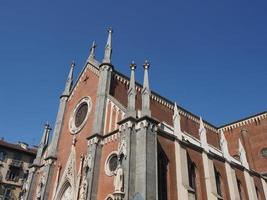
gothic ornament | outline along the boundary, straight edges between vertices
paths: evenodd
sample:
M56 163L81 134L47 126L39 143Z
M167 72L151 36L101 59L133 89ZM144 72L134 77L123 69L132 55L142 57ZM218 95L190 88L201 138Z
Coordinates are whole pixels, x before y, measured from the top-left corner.
M124 157L126 160L127 154L127 147L126 136L127 135L123 134L121 136L120 144L119 142L118 155L119 159L120 157Z

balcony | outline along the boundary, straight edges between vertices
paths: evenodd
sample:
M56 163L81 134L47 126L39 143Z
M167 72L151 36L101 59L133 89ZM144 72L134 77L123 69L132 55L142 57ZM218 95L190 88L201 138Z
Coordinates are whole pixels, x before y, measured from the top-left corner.
M18 168L22 167L23 162L19 160L11 160L10 164L9 165L14 167L18 167Z

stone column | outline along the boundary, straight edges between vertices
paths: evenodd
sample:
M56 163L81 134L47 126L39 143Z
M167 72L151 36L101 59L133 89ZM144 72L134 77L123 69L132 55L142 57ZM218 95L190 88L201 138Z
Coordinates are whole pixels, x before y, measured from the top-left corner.
M157 173L157 138L156 125L159 123L148 117L143 117L138 120L137 124L136 135L136 151L135 174L135 186L134 199L143 200L158 200Z
M247 170L248 169L244 169L244 175L247 188L248 195L250 200L257 200L257 196L255 186L254 180L252 176L251 176Z
M228 186L229 190L230 198L233 200L240 200L240 196L239 193L238 188L235 171L230 165L232 157L231 156L228 149L228 143L226 139L222 130L220 130L220 145L222 152L223 156L225 159L225 167L227 179Z
M207 154L204 150L202 153L203 164L204 168L205 184L206 184L207 198L209 200L217 200L217 198L215 194L217 194L216 187L216 183L215 179L214 168L213 161L207 157L209 156Z
M177 190L179 200L187 200L189 199L189 195L188 190L186 187L189 187L188 173L187 158L187 154L185 149L180 145L179 141L175 140L175 153L176 171Z
M124 199L133 199L134 194L135 182L135 166L136 154L135 129L135 125L136 119L131 117L129 117L119 122L120 136L120 140L119 144L118 151L119 156L123 156L122 162L122 166L124 170Z
M89 164L88 168L89 168L86 176L88 185L87 195L87 200L97 200L97 196L98 180L99 182L98 177L100 165L101 153L102 147L100 143L101 139L102 139L100 135L93 135L92 137L88 138L88 150L87 155L90 160L88 166Z
M186 149L181 146L180 141L182 141L182 134L180 120L180 116L176 103L174 105L173 124L174 130L174 134L176 137L175 142L174 140L175 146L175 153L176 173L176 179L178 198L180 200L188 200L189 198L188 188L189 188L188 170L187 161L187 154Z
M263 178L261 178L262 185L264 193L265 198L267 199L267 184L265 179Z
M228 187L227 187L229 190L231 200L240 200L240 197L237 184L236 176L235 171L230 165L228 161L225 161L225 167L227 179Z

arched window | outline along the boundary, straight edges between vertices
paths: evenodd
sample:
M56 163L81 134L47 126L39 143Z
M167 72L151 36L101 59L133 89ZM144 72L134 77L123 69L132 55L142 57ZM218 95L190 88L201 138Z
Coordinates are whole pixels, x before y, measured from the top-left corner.
M4 161L5 159L5 157L6 153L4 151L0 151L0 161Z
M194 163L191 159L189 155L187 153L187 157L188 173L188 183L190 188L189 192L191 197L190 199L197 199L197 192L196 175L196 167Z
M196 171L195 167L196 169L195 163L191 160L189 156L187 154L187 158L188 172L189 185L195 192L196 190Z
M160 145L159 143L158 148L158 200L167 200L168 195L167 192L167 178L168 162L169 162L167 157L164 151Z
M222 187L221 176L217 169L214 167L215 179L216 183L216 187L218 198L219 199L217 200L222 199L223 196L222 191Z

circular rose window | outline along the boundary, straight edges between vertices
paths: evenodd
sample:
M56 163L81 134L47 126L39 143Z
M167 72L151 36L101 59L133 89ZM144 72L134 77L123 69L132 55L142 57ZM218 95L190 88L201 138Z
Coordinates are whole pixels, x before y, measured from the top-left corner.
M118 159L117 152L112 152L107 158L105 164L105 171L108 176L110 176L114 175L115 170L116 171L118 164Z
M86 117L88 110L88 104L84 102L79 106L79 107L75 116L75 126L77 127L81 126L81 125L84 121Z
M91 110L92 105L90 97L86 97L82 99L81 99L79 103L75 107L69 122L69 128L71 133L74 134L78 133L83 127L85 124L89 114Z

